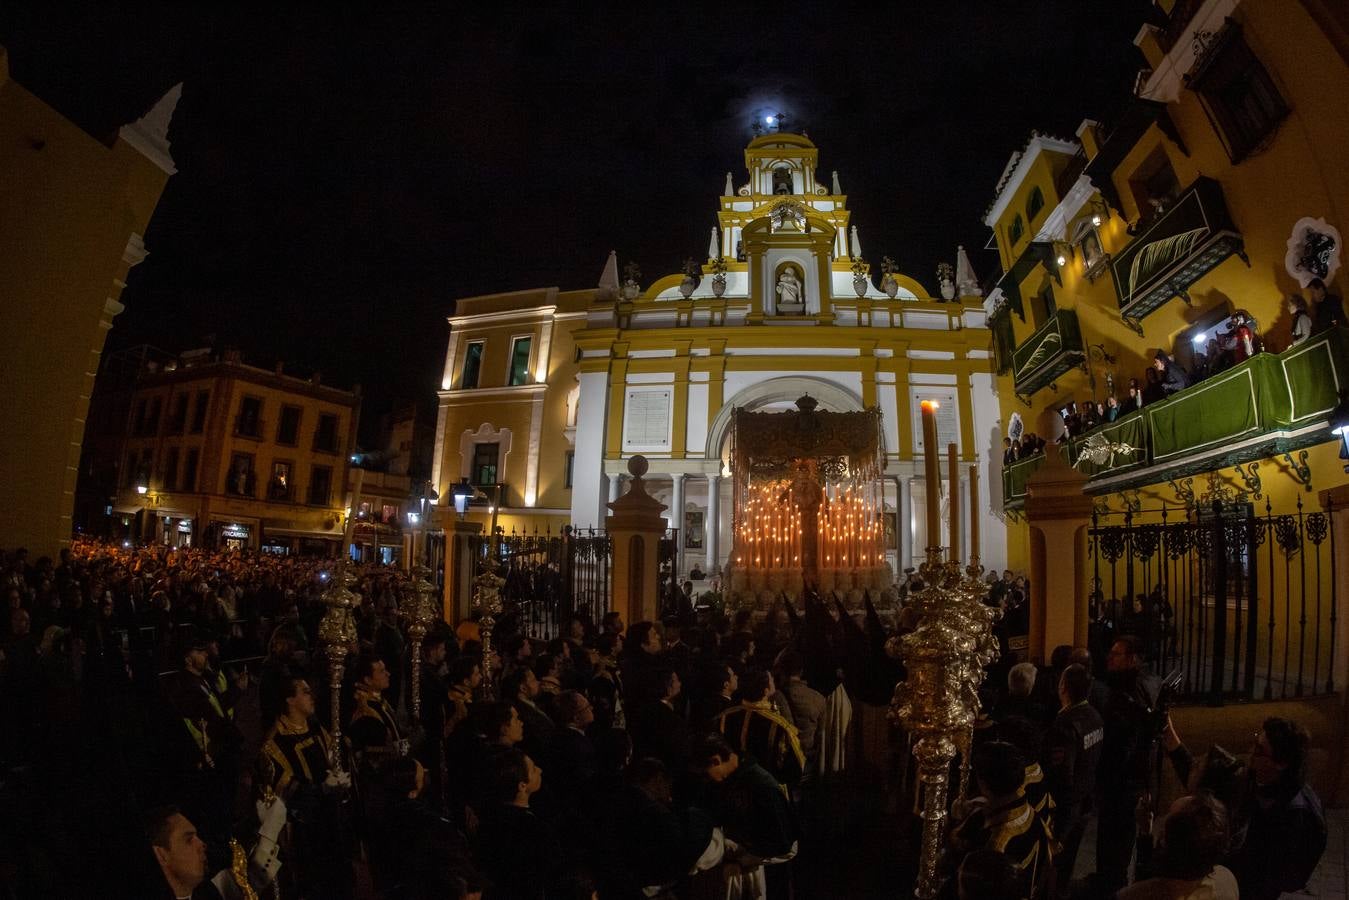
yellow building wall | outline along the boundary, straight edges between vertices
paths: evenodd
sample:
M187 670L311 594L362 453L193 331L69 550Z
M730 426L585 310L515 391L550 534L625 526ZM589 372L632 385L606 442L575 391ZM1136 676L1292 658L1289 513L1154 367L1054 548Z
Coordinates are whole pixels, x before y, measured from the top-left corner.
M1053 210L1059 199L1056 186L1056 178L1067 166L1067 159L1059 154L1051 152L1041 152L1037 156L999 220L995 229L997 242L1004 270L1008 268L1032 241L1048 214ZM1032 193L1037 189L1041 190L1045 203L1033 217L1028 215L1028 204ZM1021 216L1024 229L1022 234L1015 242L1011 242L1011 226L1017 214Z
M1293 224L1304 216L1321 216L1349 234L1349 171L1339 150L1349 141L1349 71L1337 46L1301 4L1243 4L1236 10L1243 36L1272 77L1291 111L1264 149L1233 165L1195 92L1186 89L1166 108L1186 146L1187 154L1153 124L1114 170L1113 182L1122 204L1099 228L1104 251L1115 254L1132 239L1125 229L1140 213L1128 180L1151 154L1164 151L1182 191L1201 175L1219 180L1229 212L1244 238L1249 267L1234 255L1191 286L1192 307L1174 298L1142 320L1142 338L1121 324L1112 276L1104 270L1094 283L1084 277L1082 259L1076 254L1052 286L1057 307L1075 309L1085 345L1098 344L1117 361L1110 365L1093 356L1089 374L1076 367L1056 380L1056 390L1041 388L1027 407L1014 396L1011 375L997 378L1003 421L1019 411L1031 431L1042 413L1072 400L1105 399L1105 371L1113 372L1116 397L1125 399L1129 377L1142 379L1156 349L1172 352L1177 337L1205 311L1225 304L1248 310L1256 319L1268 350L1283 350L1291 338L1285 297L1301 289L1285 268L1284 259ZM1293 511L1299 499L1310 509L1315 497L1289 475L1289 465L1278 457L1259 461L1264 496L1276 513ZM1335 441L1311 447L1309 458L1316 491L1346 483ZM1004 235L1014 213L1022 211L1031 186L1029 177L995 227L1007 263ZM1178 511L1183 505L1163 482L1140 490L1145 508L1166 502ZM1008 518L1008 551L1012 566L1026 546L1025 522ZM1010 314L1017 345L1036 330L1026 300L1026 320ZM1022 297L1029 298L1048 275L1039 265L1022 282ZM1114 493L1099 498L1116 511L1123 508L1123 497ZM1347 283L1342 269L1329 288L1343 297ZM1200 475L1192 483L1197 495L1208 486ZM1229 467L1223 476L1230 483L1234 475Z
M131 236L143 234L168 176L120 139L109 148L85 133L10 78L6 55L0 47L0 332L6 335L6 351L0 355L0 417L6 424L5 450L0 453L0 546L27 546L34 555L54 555L70 538L75 483L89 399L107 331L121 306L117 302L130 264L125 255Z

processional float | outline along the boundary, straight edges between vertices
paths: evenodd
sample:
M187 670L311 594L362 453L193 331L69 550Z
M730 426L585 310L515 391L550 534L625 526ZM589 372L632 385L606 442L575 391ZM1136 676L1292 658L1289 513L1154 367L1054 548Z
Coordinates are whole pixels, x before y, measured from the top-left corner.
M731 435L731 465L733 472L733 546L728 580L731 598L745 607L765 609L783 595L793 602L799 601L808 587L826 595L837 591L858 606L865 591L879 594L894 587L894 573L886 559L882 478L884 465L880 412L875 409L843 413L818 411L816 399L804 395L786 412L734 410Z

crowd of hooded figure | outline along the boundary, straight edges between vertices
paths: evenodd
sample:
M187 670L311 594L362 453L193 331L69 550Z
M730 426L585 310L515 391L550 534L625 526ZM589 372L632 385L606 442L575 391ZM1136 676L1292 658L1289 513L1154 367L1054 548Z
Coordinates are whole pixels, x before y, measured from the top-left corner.
M808 593L802 611L784 599L765 614L722 615L676 592L662 606L661 621L571 618L552 641L529 639L513 607L496 620L485 655L480 621L435 625L419 644L419 694L413 697L404 574L378 565L353 567L366 599L337 684L316 640L331 563L81 541L57 562L6 553L2 579L12 610L0 668L5 721L3 869L16 894L79 895L74 885L99 884L105 896L234 897L277 888L283 897L762 898L805 896L801 868L832 852L827 795L857 754L855 706L883 710L904 671L883 613ZM1137 640L1124 633L1104 653L1062 647L1042 670L1009 653L989 670L970 768L971 795L951 808L942 861L946 897L975 898L1238 896L1271 899L1306 882L1325 844L1325 821L1305 775L1309 736L1295 722L1268 719L1244 765L1216 748L1196 762L1157 707ZM1153 826L1151 750L1159 743L1189 791ZM871 791L896 794L907 810L915 791L906 735L889 724L890 771ZM1025 604L1025 582L1008 574L989 601L1016 609ZM1079 847L1094 824L1096 859L1092 877L1074 880ZM73 838L103 849L78 860L54 860L51 849ZM917 856L918 819L900 812L900 852ZM917 624L900 608L894 620L901 634Z

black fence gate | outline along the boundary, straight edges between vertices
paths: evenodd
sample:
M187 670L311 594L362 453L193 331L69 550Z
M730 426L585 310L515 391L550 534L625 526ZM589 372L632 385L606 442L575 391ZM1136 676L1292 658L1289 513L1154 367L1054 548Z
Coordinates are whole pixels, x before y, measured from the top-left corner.
M520 533L475 536L470 543L474 561L474 574L482 572L489 559L497 559L497 572L505 579L501 596L519 607L523 631L531 637L549 639L558 635L563 624L570 615L577 612L596 624L609 608L613 544L606 533L592 529L577 530L567 526L558 534Z
M1098 652L1114 635L1132 634L1140 641L1150 669L1158 675L1180 670L1182 698L1218 705L1229 701L1282 699L1334 692L1336 609L1332 516L1327 512L1307 512L1299 499L1295 512L1276 514L1267 499L1262 510L1250 502L1216 501L1190 509L1135 510L1095 515L1089 534L1089 551L1094 579L1089 612ZM1105 518L1122 518L1121 524L1104 524ZM1153 521L1139 522L1147 514Z
M559 533L497 533L495 543L489 535L477 535L470 540L475 575L482 572L489 559L497 559L497 571L504 579L502 598L519 606L523 633L542 640L557 637L569 616L579 613L596 626L611 607L612 539L603 530L566 527ZM677 532L668 532L660 539L658 551L660 601L678 588L675 560Z

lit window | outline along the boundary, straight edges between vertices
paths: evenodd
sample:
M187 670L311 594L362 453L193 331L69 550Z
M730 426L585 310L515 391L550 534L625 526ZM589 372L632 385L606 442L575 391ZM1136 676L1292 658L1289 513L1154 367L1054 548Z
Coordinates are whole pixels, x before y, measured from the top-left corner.
M478 387L482 359L485 342L477 341L467 344L460 385L461 389L470 389Z
M499 445L495 443L474 444L474 455L470 478L472 484L479 486L489 486L498 482Z
M514 386L527 384L529 380L529 364L532 341L531 337L522 337L514 340L512 347L511 363L508 384Z

